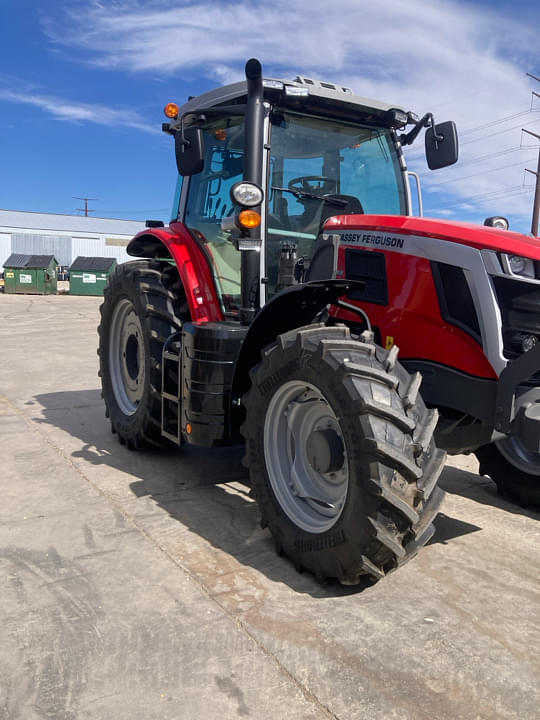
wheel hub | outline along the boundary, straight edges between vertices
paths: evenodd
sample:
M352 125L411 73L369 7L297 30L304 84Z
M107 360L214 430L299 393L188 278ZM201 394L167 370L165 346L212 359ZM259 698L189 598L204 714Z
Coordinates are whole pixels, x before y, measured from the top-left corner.
M128 338L124 355L123 353L126 366L126 369L130 379L137 380L139 373L140 364L139 357L139 349L138 334L128 336Z
M311 433L307 439L306 448L307 457L312 468L319 473L335 473L343 467L344 461L344 448L342 440L335 430L330 428L320 430L316 430Z
M145 358L144 341L141 323L138 315L132 303L125 298L117 304L113 312L110 329L109 361L112 386L116 400L121 411L128 416L134 414L143 396L145 384Z

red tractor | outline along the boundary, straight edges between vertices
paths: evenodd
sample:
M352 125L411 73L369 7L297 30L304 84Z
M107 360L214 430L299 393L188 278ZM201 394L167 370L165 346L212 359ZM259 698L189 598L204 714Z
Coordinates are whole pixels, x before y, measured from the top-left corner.
M128 254L142 259L120 265L108 283L101 311L99 356L103 396L113 432L129 447L193 444L208 447L246 442L245 461L263 525L269 527L278 550L317 576L355 585L365 574L377 580L409 559L430 537L443 494L436 484L448 453L477 452L481 467L502 489L530 502L539 500L540 450L540 343L540 247L535 239L500 229L412 217L409 179L402 149L425 128L427 162L433 170L457 161L457 138L454 123L436 124L429 113L421 119L396 107L358 97L346 88L301 77L291 82L263 79L260 63L253 59L246 64L246 80L190 99L181 109L170 106L164 131L174 136L179 177L170 225L153 221L129 243Z

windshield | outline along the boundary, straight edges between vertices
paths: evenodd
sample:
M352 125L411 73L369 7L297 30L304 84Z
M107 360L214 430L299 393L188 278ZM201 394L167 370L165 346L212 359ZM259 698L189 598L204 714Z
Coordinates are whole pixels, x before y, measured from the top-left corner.
M389 130L285 113L274 113L271 120L271 153L269 173L267 229L268 228L267 272L270 288L276 283L280 248L284 241L296 243L298 256L310 256L313 244L325 220L334 215L363 213L376 214L406 214L407 208L404 182L398 156Z

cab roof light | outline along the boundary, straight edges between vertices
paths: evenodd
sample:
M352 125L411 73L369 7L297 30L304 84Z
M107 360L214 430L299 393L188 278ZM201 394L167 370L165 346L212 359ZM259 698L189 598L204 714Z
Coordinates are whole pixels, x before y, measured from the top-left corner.
M395 108L388 111L387 110L387 114L389 126L395 129L401 129L405 128L409 121L408 113L399 109Z
M269 79L263 79L263 87L271 89L282 90L283 90L284 86L283 82L277 80Z
M179 114L179 106L175 103L169 101L164 108L164 113L169 119L176 120Z
M309 88L300 86L290 85L285 85L285 96L301 97L305 97L309 96Z
M352 89L348 87L337 85L330 82L326 82L302 76L297 76L295 79L295 83L303 85L310 85L315 87L319 87L331 90L340 91L346 94L352 95L353 93Z

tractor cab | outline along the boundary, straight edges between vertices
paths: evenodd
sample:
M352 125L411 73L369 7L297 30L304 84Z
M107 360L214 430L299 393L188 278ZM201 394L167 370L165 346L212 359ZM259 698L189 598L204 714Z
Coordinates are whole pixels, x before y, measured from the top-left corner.
M248 93L249 80L209 92L172 111L173 121L163 128L175 136L179 177L172 218L182 222L197 239L209 257L223 312L227 316L241 316L241 308L262 306L284 285L279 271L282 255L303 263L308 262L325 221L335 215L366 214L407 215L412 212L407 170L401 148L402 143L414 139L400 132L409 124L420 125L428 120L417 121L412 114L388 105L354 95L348 88L299 77L293 82L260 79L257 90ZM262 201L256 207L261 220L257 226L243 226L241 216L242 200L234 197L234 188L241 182L253 183L261 192ZM454 147L448 157L448 164L458 158L454 132ZM241 261L243 252L252 255L249 263ZM242 270L251 267L247 277L242 280ZM242 301L242 282L245 286L245 297Z

